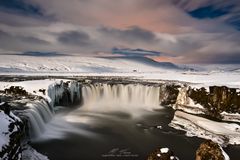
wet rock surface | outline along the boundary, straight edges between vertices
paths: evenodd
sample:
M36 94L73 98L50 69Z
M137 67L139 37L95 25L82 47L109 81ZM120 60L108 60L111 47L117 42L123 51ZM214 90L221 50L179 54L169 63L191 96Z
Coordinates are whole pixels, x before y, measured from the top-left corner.
M196 152L196 160L225 160L224 156L221 149L219 145L215 143L210 140L206 140L208 141L203 142L199 147Z
M160 93L160 97L159 97L161 101L161 105L171 105L176 103L177 97L179 93L179 88L181 87L180 85L170 84L165 84L161 86Z

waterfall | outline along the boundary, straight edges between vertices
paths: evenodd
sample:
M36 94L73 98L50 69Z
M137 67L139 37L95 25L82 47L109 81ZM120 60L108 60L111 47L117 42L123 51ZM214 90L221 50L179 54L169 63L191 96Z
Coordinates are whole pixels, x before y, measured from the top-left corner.
M26 108L27 106L27 108L23 114L28 120L29 126L30 132L29 130L29 135L31 139L34 139L40 136L45 130L46 124L53 118L54 114L54 110L55 104L64 105L60 103L62 103L70 105L74 103L75 101L79 101L81 99L80 86L78 82L73 81L65 83L62 80L60 83L56 83L49 86L47 91L47 95L45 99L37 100L27 103Z
M104 83L88 84L81 86L76 82L71 82L67 85L62 83L54 85L49 86L48 91L48 96L46 99L36 100L27 104L28 108L24 114L29 120L29 134L31 139L38 138L45 130L46 124L53 118L54 114L54 104L61 104L58 102L63 102L62 99L69 99L72 103L76 98L80 99L82 94L83 106L73 112L77 114L75 118L78 118L82 110L98 112L97 111L103 112L114 111L130 112L138 115L141 108L141 111L149 110L150 111L156 108L160 108L160 86L152 86L140 84L108 84ZM66 96L71 96L68 98L64 97Z
M39 136L40 134L44 132L45 128L45 124L49 122L52 118L53 117L53 113L50 109L51 105L49 105L45 100L41 100L39 101L35 101L31 103L28 103L27 106L28 108L24 114L27 118L28 116L28 121L30 129L30 130L29 134L30 138L35 138Z
M83 103L83 109L88 110L102 111L115 110L129 110L133 109L140 108L148 110L151 110L155 108L159 108L160 102L159 98L160 96L160 87L158 86L151 86L139 84L113 84L95 83L97 84L92 84L86 85L82 87Z

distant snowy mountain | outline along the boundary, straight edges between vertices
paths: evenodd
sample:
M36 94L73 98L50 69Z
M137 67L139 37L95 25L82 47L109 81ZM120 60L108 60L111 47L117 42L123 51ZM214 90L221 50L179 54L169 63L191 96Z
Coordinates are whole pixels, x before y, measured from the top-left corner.
M181 68L174 64L170 62L158 62L152 59L146 57L140 56L120 56L118 57L106 57L106 59L119 60L131 61L138 62L140 64L142 64L154 67L168 69L175 69L180 70Z
M65 54L61 54L56 52L41 52L31 51L27 51L29 52L25 52L21 54L18 55L29 56L44 57L60 56L62 56Z
M186 65L180 65L183 67L190 68L194 68L195 71L206 72L240 72L240 64L188 64Z
M112 54L117 54L129 56L159 56L163 54L163 53L156 51L151 51L142 49L138 49L122 48L113 48L112 50Z
M174 64L170 62L159 62L147 57L148 56L167 56L166 54L162 53L163 52L149 50L141 49L120 48L116 48L116 47L112 49L112 54L115 55L119 55L121 56L107 57L108 59L117 60L122 60L138 62L138 63L146 65L153 67L168 69L181 69L181 68Z
M33 73L77 73L120 73L137 71L140 72L163 72L167 70L179 70L179 67L171 63L167 62L158 62L146 57L140 56L133 56L111 57L84 57L75 55L47 56L45 54L41 56L35 53L30 53L23 55L0 55L0 73L10 73L8 72L17 73L26 73L24 72Z

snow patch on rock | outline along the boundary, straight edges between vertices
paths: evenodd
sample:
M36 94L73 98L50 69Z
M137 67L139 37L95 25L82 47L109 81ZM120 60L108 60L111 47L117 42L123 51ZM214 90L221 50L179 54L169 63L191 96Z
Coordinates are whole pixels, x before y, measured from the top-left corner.
M223 120L228 121L239 122L240 124L240 114L238 113L232 113L222 112L221 115L223 118Z
M169 148L161 148L160 151L161 153L165 153L169 152Z
M206 113L204 112L205 110L203 106L198 103L196 103L188 96L187 92L189 89L189 87L182 87L179 92L174 109L177 109L182 110L189 113L196 114L202 114Z

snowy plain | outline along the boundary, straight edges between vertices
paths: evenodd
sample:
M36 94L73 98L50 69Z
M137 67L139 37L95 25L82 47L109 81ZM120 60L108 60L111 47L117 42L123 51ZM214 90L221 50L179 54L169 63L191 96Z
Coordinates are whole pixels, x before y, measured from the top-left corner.
M15 75L38 76L50 75L59 76L106 76L113 77L111 76L130 77L140 79L144 79L156 81L159 80L166 80L181 81L208 86L213 85L223 85L231 87L240 88L240 65L187 65L179 64L174 68L171 63L157 62L145 57L137 58L111 58L107 57L103 58L99 57L94 57L68 56L64 55L60 56L34 56L12 55L0 55L0 75Z

